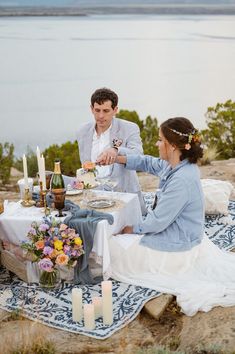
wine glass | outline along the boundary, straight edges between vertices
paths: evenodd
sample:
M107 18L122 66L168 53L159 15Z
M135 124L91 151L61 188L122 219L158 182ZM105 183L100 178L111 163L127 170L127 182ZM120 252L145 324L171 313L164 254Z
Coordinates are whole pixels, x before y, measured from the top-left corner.
M95 179L99 186L101 186L102 191L103 191L105 190L104 186L105 186L108 179L107 177L101 177L97 176Z
M111 194L113 200L114 198L114 190L117 186L119 182L117 177L115 177L109 176L106 180L105 185L109 187L111 191Z

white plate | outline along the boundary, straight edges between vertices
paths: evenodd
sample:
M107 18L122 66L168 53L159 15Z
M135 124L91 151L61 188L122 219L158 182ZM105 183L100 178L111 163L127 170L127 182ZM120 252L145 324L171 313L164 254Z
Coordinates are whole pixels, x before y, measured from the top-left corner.
M73 189L72 190L68 190L66 191L66 195L77 195L82 194L83 190Z
M115 201L107 199L97 199L89 201L88 201L87 205L92 208L108 208L113 206L114 204L115 206Z

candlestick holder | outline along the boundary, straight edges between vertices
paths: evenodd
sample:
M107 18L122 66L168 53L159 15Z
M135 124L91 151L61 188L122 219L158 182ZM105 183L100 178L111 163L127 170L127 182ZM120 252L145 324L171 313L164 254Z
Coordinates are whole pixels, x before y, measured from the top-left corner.
M39 181L40 190L39 193L39 200L36 205L36 206L40 208L44 208L46 204L46 195L47 191L45 190L43 190L43 186L42 181Z
M30 196L29 188L25 188L24 199L21 203L22 206L26 207L30 207L35 205L35 201L32 200Z
M44 210L45 216L49 216L50 214L50 209L47 205L46 197L47 191L43 191L43 196Z

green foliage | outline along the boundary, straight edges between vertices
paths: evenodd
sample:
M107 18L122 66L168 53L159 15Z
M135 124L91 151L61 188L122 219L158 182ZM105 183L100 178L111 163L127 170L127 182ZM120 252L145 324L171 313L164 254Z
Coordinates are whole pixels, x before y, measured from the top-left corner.
M203 165L207 165L211 163L211 161L216 160L219 154L216 146L211 146L207 148L204 148L203 156L200 160L200 164Z
M158 126L158 122L156 118L151 118L151 116L148 116L144 122L144 127L142 131L141 132L141 136L143 143L144 154L155 156L159 156L158 148L156 147L156 143L158 139L159 130Z
M226 159L230 158L235 157L235 103L231 100L229 100L224 103L217 103L215 107L209 107L206 114L208 128L202 131L203 141L208 147L212 146L216 146L219 153L220 159Z
M139 126L140 130L142 130L144 126L144 124L142 120L139 117L138 113L135 111L124 110L120 110L116 115L117 118L121 118L135 123Z
M10 176L11 167L13 166L13 161L14 145L7 142L3 144L1 142L0 145L0 179L3 184L7 184L9 182Z
M158 122L156 118L152 118L151 116L147 116L147 117L144 121L140 119L138 114L136 111L120 110L118 114L116 116L123 119L136 123L139 127L140 129L140 133L143 145L144 154L155 156L158 156L158 150L156 146L156 143L158 139L158 135L159 131Z
M27 150L25 156L26 154L27 160L28 176L31 177L36 177L36 175L38 171L38 167L36 153L28 146L27 145ZM19 158L15 161L14 166L15 168L20 171L23 171L23 165L22 158Z
M49 146L43 153L46 163L46 169L49 170L53 171L54 169L54 160L56 159L60 159L61 163L61 169L63 174L70 176L75 176L76 174L76 169L80 168L81 167L81 163L79 159L78 149L78 145L76 141L72 142L69 141L59 146L59 145L56 144Z

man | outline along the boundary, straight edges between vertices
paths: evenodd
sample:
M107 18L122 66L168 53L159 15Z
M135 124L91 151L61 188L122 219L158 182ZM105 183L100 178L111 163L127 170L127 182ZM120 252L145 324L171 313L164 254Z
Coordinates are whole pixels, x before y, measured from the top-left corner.
M143 154L143 151L139 127L134 123L114 117L118 110L118 97L116 93L106 88L102 88L96 90L91 97L91 111L96 121L84 124L78 131L77 137L81 162L90 161L95 162L98 160L102 160L109 164L113 162L118 154ZM109 176L118 179L117 189L123 192L131 192L138 193L143 213L145 209L143 199L140 190L140 186L136 172L125 169L123 165L115 164L107 166L97 166L98 174L101 177Z

